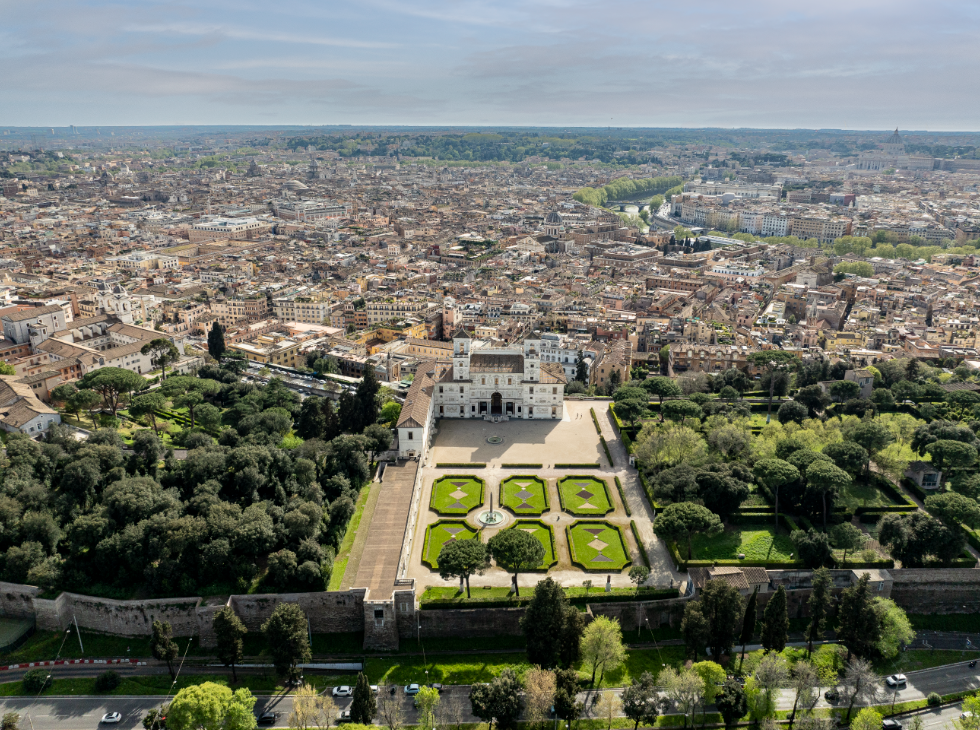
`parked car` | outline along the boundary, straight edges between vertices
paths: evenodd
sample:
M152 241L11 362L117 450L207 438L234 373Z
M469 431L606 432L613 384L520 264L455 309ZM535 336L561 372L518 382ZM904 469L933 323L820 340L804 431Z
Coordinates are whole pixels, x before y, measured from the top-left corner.
M433 689L437 690L438 694L442 694L444 690L444 686L440 683L433 683L429 685L432 689Z
M348 697L353 695L353 688L350 686L344 685L342 686L337 686L332 689L332 695L335 697Z
M403 692L407 695L413 695L417 694L420 690L420 685L416 683L411 683L413 684L406 685Z
M895 674L887 677L885 681L889 687L896 687L907 684L907 677L903 674Z
M903 730L903 726L902 723L895 719L891 718L887 718L882 721L882 726L883 730Z
M350 722L351 718L351 713L350 709L346 709L339 712L338 717L338 723L345 723Z
M377 685L370 685L370 688L375 695L379 692L379 686Z
M824 694L825 699L829 702L834 703L840 700L840 694L838 688L829 688Z
M264 712L258 716L257 721L258 725L275 725L279 717L279 713L275 712Z
M100 722L108 724L115 724L120 722L122 718L121 713L117 712L111 712L103 715Z

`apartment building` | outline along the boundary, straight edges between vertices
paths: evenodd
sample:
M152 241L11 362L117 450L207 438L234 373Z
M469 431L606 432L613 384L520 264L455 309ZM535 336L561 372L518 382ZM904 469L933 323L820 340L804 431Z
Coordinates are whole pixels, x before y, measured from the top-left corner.
M194 243L199 241L236 238L252 238L272 228L272 224L267 221L261 221L255 218L222 218L219 217L193 225L188 232L190 242Z
M212 312L218 319L219 323L223 326L229 326L243 321L254 322L268 318L271 313L267 297L260 295L247 298L239 298L221 299L213 301L211 305Z
M781 214L767 213L763 215L760 234L762 237L779 236L789 236L792 229L792 218Z
M831 243L838 238L851 234L851 220L846 218L794 217L791 224L792 234L802 240L816 239L823 243Z
M412 315L416 315L428 309L430 305L426 302L400 301L387 300L383 301L368 302L364 310L367 318L367 325L376 324Z
M282 322L299 322L307 324L322 324L326 321L330 321L331 303L325 300L318 300L308 297L274 299L272 304L274 316Z
M296 367L299 361L299 343L287 337L282 332L272 332L267 334L263 334L248 342L241 342L230 345L228 349L242 354L250 361L262 364L272 364L287 367Z

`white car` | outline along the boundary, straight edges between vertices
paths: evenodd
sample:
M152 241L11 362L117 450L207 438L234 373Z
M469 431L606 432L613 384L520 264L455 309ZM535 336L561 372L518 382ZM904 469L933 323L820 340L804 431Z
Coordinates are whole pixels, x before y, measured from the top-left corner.
M420 689L420 685L416 683L411 683L413 684L406 685L403 692L407 695L415 695L419 693Z
M111 712L102 716L100 723L115 724L121 721L122 717L121 713L117 712Z
M973 718L974 717L974 713L970 711L965 711L960 714L959 719L964 720L969 720Z
M895 674L887 677L885 681L889 687L897 687L903 685L907 683L907 677L903 674Z
M350 709L346 709L339 712L338 717L338 723L346 723L350 722L351 717L351 713Z
M333 688L332 693L334 697L348 697L353 695L353 687L345 685L343 686L338 686Z

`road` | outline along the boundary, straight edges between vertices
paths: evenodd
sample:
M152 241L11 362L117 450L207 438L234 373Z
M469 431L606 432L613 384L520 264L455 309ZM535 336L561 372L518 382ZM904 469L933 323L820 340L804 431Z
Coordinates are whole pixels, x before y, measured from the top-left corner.
M0 698L0 714L13 711L20 713L24 721L28 713L32 721L21 727L31 727L35 730L89 730L99 727L99 719L108 712L120 712L124 719L116 726L122 730L138 730L146 711L161 704L162 697L117 696L111 697L91 697L51 696L34 701L30 698ZM900 702L923 699L931 692L943 694L980 688L980 671L971 668L964 662L908 673L908 686L901 688L894 700ZM257 713L272 711L279 713L276 727L288 727L288 717L292 710L292 696L281 695L258 697L255 708ZM925 728L941 728L957 717L960 711L954 707L922 713ZM479 722L469 712L469 685L447 686L441 704L445 704L457 696L466 707L463 722ZM397 692L402 705L405 724L412 724L417 720L412 698L404 695L402 687L397 687ZM776 706L781 710L792 708L794 698L791 690L782 690ZM892 691L883 685L879 703L886 704L892 700ZM350 698L337 698L336 703L340 711L350 706ZM822 696L817 707L832 707ZM580 700L586 700L586 693L581 693Z

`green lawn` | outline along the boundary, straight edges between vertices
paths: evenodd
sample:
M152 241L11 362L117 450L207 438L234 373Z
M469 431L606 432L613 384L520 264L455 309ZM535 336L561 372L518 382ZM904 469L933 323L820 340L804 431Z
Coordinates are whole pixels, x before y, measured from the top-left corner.
M791 561L790 554L795 551L795 547L788 535L769 526L758 525L740 526L728 526L723 533L712 536L697 534L692 538L693 560L738 560L739 553L744 553L746 561ZM682 540L678 545L679 552L686 557L686 546Z
M562 509L570 514L582 516L604 516L613 510L606 483L602 479L588 475L566 476L558 481L558 488L561 501Z
M892 506L900 504L880 491L875 486L855 481L846 488L842 490L836 503L844 505L852 511L858 507L881 507Z
M367 484L360 492L357 499L355 512L348 524L347 529L333 564L333 568L327 590L332 591L340 590L357 531L360 524L372 484Z
M95 677L54 679L42 695L96 695L100 694L113 695L167 695L170 691L172 682L168 674L136 677L123 677L119 686L113 691L106 693L95 692ZM206 682L213 682L235 688L247 687L254 693L270 694L285 691L278 679L271 675L256 675L239 673L239 681L236 685L231 682L231 671L226 674L186 674L179 677L175 690ZM22 681L0 683L0 696L19 696L32 694L24 691ZM334 683L332 677L322 675L306 676L307 681L317 687L324 688Z
M544 558L538 569L546 571L552 567L557 563L557 557L555 551L554 535L552 527L539 520L518 520L510 529L520 529L528 532L538 539L544 547L545 551Z
M428 526L426 530L424 547L423 562L434 570L438 569L437 559L443 545L450 540L459 539L472 539L478 536L477 531L461 520L441 520Z
M485 482L481 479L471 475L446 475L435 480L432 487L430 501L430 508L441 515L464 515L483 504L484 498Z
M578 521L567 529L573 561L588 570L605 571L619 571L630 564L631 560L625 539L620 529L604 521Z
M535 476L524 476L518 475L502 480L500 487L500 504L519 516L526 515L539 515L548 510L547 487L545 480Z

